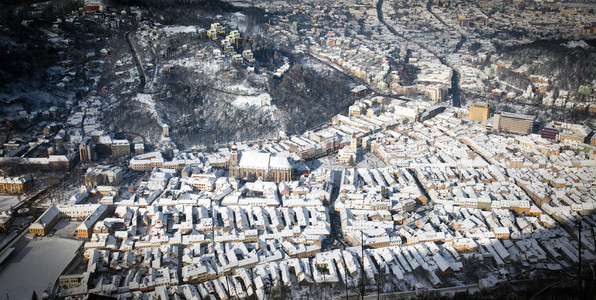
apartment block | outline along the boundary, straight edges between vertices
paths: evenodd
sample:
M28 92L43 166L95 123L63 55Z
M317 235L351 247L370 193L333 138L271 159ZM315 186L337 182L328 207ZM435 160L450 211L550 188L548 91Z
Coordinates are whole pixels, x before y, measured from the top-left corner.
M532 132L535 116L503 112L498 114L495 114L493 122L493 129L498 132L506 132L522 134L529 134Z

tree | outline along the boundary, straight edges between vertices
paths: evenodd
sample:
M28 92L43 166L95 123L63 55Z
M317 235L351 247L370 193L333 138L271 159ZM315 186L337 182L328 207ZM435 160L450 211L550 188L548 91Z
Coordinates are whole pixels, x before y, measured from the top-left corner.
M37 295L35 289L32 294L31 300L38 300L39 298Z
M350 156L350 158L348 164L348 165L353 167L354 165L355 167L355 161L354 156Z
M475 53L483 46L478 42L474 42L470 45L469 50L470 52Z

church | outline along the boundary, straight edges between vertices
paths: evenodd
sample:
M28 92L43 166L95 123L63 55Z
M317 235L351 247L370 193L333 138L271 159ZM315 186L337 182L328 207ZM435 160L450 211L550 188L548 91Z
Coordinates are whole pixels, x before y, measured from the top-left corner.
M232 146L229 163L229 176L250 181L255 181L259 179L266 181L272 181L276 183L292 180L292 167L287 157L275 154L256 152L247 152L239 153L236 146Z

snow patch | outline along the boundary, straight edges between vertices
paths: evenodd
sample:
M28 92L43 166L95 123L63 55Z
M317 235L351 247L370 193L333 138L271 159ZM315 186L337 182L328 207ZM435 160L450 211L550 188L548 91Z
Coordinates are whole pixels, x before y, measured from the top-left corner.
M17 196L6 195L2 195L1 197L0 195L0 211L5 210L7 210L16 205L20 202L19 197Z
M590 47L584 40L581 40L577 41L570 41L566 43L562 44L566 47L569 48L575 48L580 47L586 49L590 48Z
M257 106L259 107L261 106L260 97L258 96L238 96L232 103L233 105L241 108L245 105L253 106Z
M166 33L166 35L171 35L181 33L192 33L204 31L205 29L202 28L198 26L166 26L168 27L161 28L160 31Z
M154 115L158 123L162 127L168 124L163 120L163 119L158 112L155 107L155 102L152 97L152 95L148 94L138 93L134 99L135 100L147 106L147 108L152 115ZM168 149L172 149L176 147L175 143L171 139L171 137L165 137L161 135L159 140L154 142L156 143L155 148L164 151Z

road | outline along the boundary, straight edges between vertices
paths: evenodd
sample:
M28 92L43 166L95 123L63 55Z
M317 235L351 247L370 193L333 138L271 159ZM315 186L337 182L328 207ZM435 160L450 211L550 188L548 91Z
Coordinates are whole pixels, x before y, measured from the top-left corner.
M335 211L334 204L339 194L339 177L336 173L334 185L329 201L326 205L329 211L330 219L331 234L330 238L333 240L333 244L336 240L340 244L342 249L345 249L347 246L344 240L343 241L343 236L341 228L341 220L338 212Z
M360 295L354 294L349 294L348 297L342 296L335 297L336 300L348 299L352 300L363 299L368 300L385 299L383 300L404 298L417 297L416 291L405 291L401 292L378 294L374 294L376 293L365 295L362 299ZM450 287L435 289L431 289L426 292L421 293L419 297L424 298L438 298L446 293L450 293L466 291L473 290L479 290L479 284L471 284L460 286Z
M152 61L153 67L151 71L152 72L151 77L151 79L145 87L145 93L154 94L155 94L160 91L155 91L154 86L155 81L157 76L158 68L157 54L156 54L154 46L152 40L148 41L149 45L149 47L151 50L153 54L153 59ZM162 86L163 87L158 90L160 90L164 87Z
M33 210L32 207L34 201L38 199L40 195L51 189L56 187L61 181L57 181L59 182L51 186L46 187L38 192L17 204L12 210L17 211L22 208L27 207L31 209L30 213L32 214L34 220L38 218L43 212L42 210ZM9 248L13 247L13 245L28 233L29 226L25 226L21 229L17 229L17 234L13 236L10 240L6 241L3 240L0 249L0 256ZM6 236L9 238L10 234Z
M39 191L20 202L12 209L17 212L20 209L25 207L30 209L29 215L33 217L32 221L36 220L47 209L44 207L36 207L38 200L44 200L47 194L51 194L53 190L60 188L60 185L66 182L72 182L73 178L82 178L85 169L81 168L79 161L77 160L75 165L60 179L56 181L57 182L43 188ZM27 234L29 226L24 226L24 228L17 230L18 234L9 241L3 241L0 250L0 257L2 252L11 247L19 240Z
M460 97L459 80L460 74L456 69L443 59L440 59L442 63L450 67L453 71L451 88L449 92L452 96L452 105L455 107L460 107L461 103L460 102ZM438 16L432 11L432 0L428 0L426 7L429 13L430 13L439 21L445 26L453 30L456 30L452 28ZM457 45L453 53L457 53L461 48L463 44L468 40L465 35L460 33L460 40Z
M125 37L130 49L131 49L132 55L140 77L140 82L138 88L139 91L144 91L146 82L146 77L143 69L138 58L138 56L135 49L130 40L129 34L130 36L131 31L129 31L125 33Z
M384 19L382 6L384 0L379 0L377 3L377 16L379 21L384 24L391 33L399 37L417 45L432 54L443 64L451 68L453 72L451 80L451 88L449 92L452 96L452 104L455 108L460 106L459 72L449 64L445 60L445 59L427 47L423 44L417 41L402 35L397 32L393 27L386 23ZM456 48L456 53L465 41L465 38L462 34L462 39ZM441 22L444 23L441 19L435 16L427 5L427 9Z

